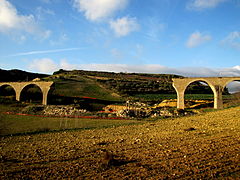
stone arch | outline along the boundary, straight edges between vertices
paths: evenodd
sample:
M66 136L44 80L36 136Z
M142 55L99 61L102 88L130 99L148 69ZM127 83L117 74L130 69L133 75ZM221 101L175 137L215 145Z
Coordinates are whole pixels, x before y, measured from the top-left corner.
M9 87L13 90L15 98L16 100L16 91L15 87L10 84L6 83L2 84L0 84L0 97L2 94L2 92L1 92L4 87Z
M48 93L50 89L54 83L53 81L33 81L31 82L0 82L0 86L4 85L8 85L12 87L15 91L16 95L16 100L19 101L20 101L20 96L23 89L27 86L31 84L36 85L41 91L43 96L42 100L42 104L45 105L47 104L47 99Z
M230 83L236 81L240 82L240 78L233 78L225 82L225 84L223 84L223 88L224 88Z
M1 85L0 83L0 87L7 86L9 86L13 88L16 94L16 89L15 88L12 84L8 83L2 83Z
M223 89L222 87L223 79L221 78L214 77L204 78L198 77L200 78L173 78L173 86L175 89L177 93L178 98L177 101L177 108L182 109L186 108L185 107L184 102L184 97L185 91L188 85L196 81L201 81L205 82L209 85L213 92L214 96L214 108L217 109L221 109L222 107L222 93Z
M39 91L41 94L41 102L43 99L43 92L41 86L40 86L37 84L33 82L34 83L30 82L32 83L27 83L22 86L20 91L19 100L20 100L24 97L22 97L25 90L26 92L28 88L29 88L35 87L41 91ZM36 95L32 97L33 99L35 97L37 100Z
M190 81L186 84L184 92L186 91L187 87L191 84L195 82L203 82L207 84L211 89L214 94L215 89L214 85L209 81L206 79L198 78L200 79L197 78L195 79L194 79Z
M201 78L197 79L198 78L192 80L187 83L186 84L184 92L184 100L187 94L186 92L189 86L194 83L198 82L201 83L201 82L206 84L206 86L208 86L211 90L211 94L213 95L212 99L214 99L214 96L216 92L215 90L215 86L209 81L206 79Z
M223 96L223 102L224 106L239 104L240 102L240 78L233 78L235 79L231 79L225 82L225 85L224 83L223 88L225 88L229 85L232 84L230 85L235 85L235 87L238 87L234 90L236 91L230 91L235 89L233 88L232 90L231 88L229 89L228 90L230 94L231 95L227 97L229 98L224 98L224 93ZM233 82L238 82L237 84L233 84Z

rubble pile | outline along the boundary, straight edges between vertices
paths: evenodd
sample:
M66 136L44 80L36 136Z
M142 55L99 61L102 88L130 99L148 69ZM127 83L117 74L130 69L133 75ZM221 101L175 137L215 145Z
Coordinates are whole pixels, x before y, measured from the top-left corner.
M127 101L125 106L121 106L119 109L120 106L116 106L116 107L112 105L105 108L105 110L107 109L108 111L105 111L109 113L111 112L110 116L114 115L118 117L126 117L143 118L147 118L152 117L150 118L157 117L173 117L189 115L194 113L193 111L177 109L170 106L164 105L166 106L161 106L162 104L159 105L157 104L153 106L151 106L145 103L139 102L135 102ZM109 111L110 106L112 111Z
M144 108L140 109L127 109L115 112L117 117L130 117L145 118L152 117L150 118L159 117L173 117L189 115L194 114L195 113L191 111L187 111L179 109L164 108L154 109L149 108L145 109Z
M64 106L56 105L58 106L54 105L49 105L44 108L43 113L44 115L57 116L80 116L84 114L85 113L87 113L87 110L83 109L80 109L79 107L63 105Z

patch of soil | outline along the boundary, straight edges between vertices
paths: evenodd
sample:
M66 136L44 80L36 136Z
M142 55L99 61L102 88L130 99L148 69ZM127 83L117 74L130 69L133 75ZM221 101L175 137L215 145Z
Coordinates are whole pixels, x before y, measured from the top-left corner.
M125 126L113 128L66 132L50 133L26 136L2 137L0 141L0 167L1 171L0 175L0 179L57 179L61 178L80 179L213 179L217 178L224 179L240 179L240 156L239 152L240 146L240 107L236 107L219 111L210 112L205 114L188 117L184 117L164 120L138 125Z

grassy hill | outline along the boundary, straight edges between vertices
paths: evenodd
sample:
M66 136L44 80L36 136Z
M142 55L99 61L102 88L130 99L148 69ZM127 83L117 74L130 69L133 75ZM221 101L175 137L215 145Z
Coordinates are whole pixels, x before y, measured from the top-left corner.
M144 94L165 93L175 93L175 91L172 86L172 78L182 77L180 76L169 74L153 74L131 73L117 73L109 72L87 71L83 71L79 70L69 71L60 70L60 71L54 73L54 75L58 75L58 76L71 78L74 77L84 77L88 79L89 81L94 82L102 87L104 87L119 94L124 95L130 96L136 94Z
M160 101L166 99L176 99L176 92L172 85L172 78L181 78L183 77L171 74L155 74L133 73L124 73L102 72L94 71L72 70L74 71L59 70L53 74L55 75L45 78L56 82L56 90L53 92L56 94L64 94L70 96L86 96L106 100L120 100L131 99L145 101ZM194 83L190 84L186 91L187 94L192 94L191 96L197 96L196 99L199 97L209 99L209 94L213 94L211 88L199 82ZM227 89L226 89L224 94L228 94Z
M64 75L56 76L54 75L44 79L47 80L51 80L55 82L54 90L52 92L53 95L67 96L72 97L88 97L93 98L113 101L115 100L119 100L120 96L116 94L115 94L110 90L103 87L99 84L93 80L87 77L81 76Z

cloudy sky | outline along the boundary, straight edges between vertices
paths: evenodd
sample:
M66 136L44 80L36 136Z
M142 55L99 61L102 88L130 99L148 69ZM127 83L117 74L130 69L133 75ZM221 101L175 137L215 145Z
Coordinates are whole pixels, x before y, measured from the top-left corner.
M234 0L112 0L0 0L0 69L20 69L34 72L51 73L59 69L80 69L125 72L173 73L188 76L240 76L240 0Z

